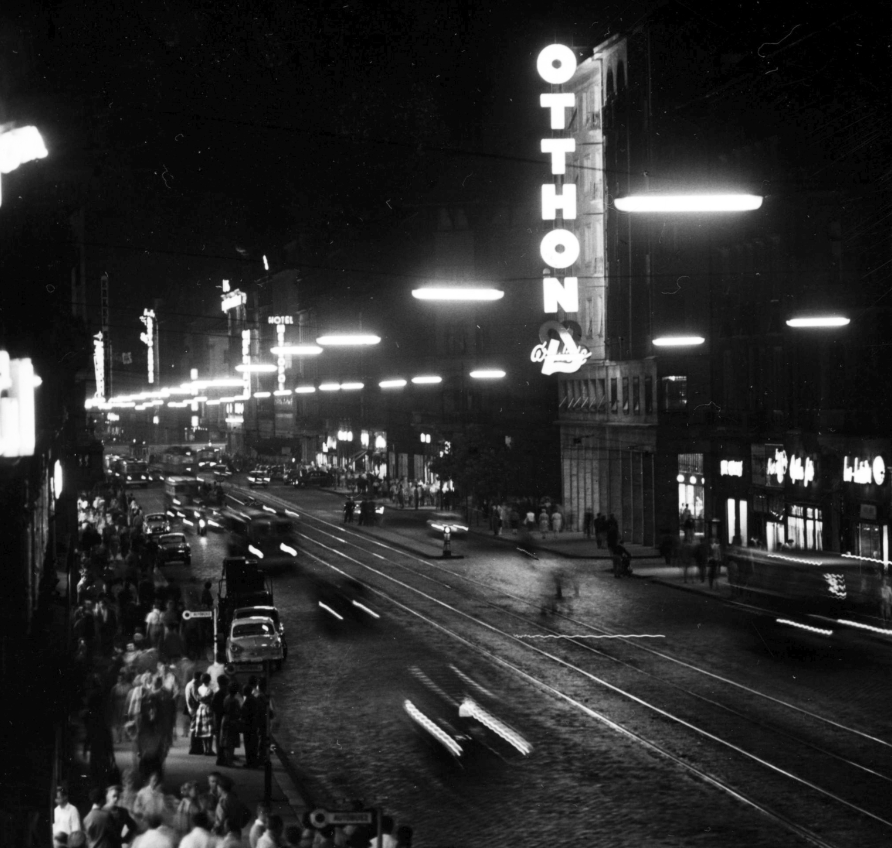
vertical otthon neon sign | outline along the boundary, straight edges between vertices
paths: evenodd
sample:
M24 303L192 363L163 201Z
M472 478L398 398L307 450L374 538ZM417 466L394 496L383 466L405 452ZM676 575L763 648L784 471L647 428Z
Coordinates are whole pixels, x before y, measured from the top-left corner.
M544 322L540 330L540 343L531 352L531 361L542 362L542 374L559 372L569 373L577 371L592 353L588 349L580 346L571 329L555 320ZM561 272L573 265L579 258L580 246L574 232L558 226L544 235L540 245L541 258L551 268ZM537 70L542 79L555 87L571 81L576 71L577 63L573 51L564 45L554 44L542 49L537 60ZM561 180L541 186L542 220L556 221L560 212L562 222L575 219L577 211L576 183L565 183ZM578 312L578 278L572 275L562 279L550 275L543 278L543 305L545 314L557 313L559 308L569 312ZM540 105L549 111L551 130L564 131L575 108L575 94L563 92L549 92L540 95ZM554 137L541 140L541 151L551 156L551 174L561 177L566 173L567 154L575 152L575 139L568 137Z

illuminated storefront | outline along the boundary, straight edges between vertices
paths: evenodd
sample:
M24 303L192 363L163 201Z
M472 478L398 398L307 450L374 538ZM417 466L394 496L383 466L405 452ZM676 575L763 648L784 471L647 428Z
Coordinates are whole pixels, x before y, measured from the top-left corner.
M839 447L835 459L834 475L842 495L840 506L841 517L840 542L843 551L871 558L887 560L889 556L890 475L886 460L889 453L889 445L878 440L870 441L858 441Z
M704 453L686 453L678 455L678 469L677 480L679 526L684 533L686 529L685 525L689 517L693 522L693 535L702 535L704 531L705 511L706 507L705 496Z
M742 457L742 449L719 449L717 462L718 466L715 478L717 508L715 518L721 519L723 526L720 536L722 544L746 544L749 538L749 475L748 462Z

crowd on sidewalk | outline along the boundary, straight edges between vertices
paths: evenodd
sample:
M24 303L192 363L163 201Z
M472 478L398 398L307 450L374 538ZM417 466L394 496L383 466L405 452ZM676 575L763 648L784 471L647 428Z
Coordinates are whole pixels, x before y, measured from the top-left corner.
M87 784L72 787L80 804L72 803L66 784L59 787L52 831L53 845L95 848L193 848L245 846L264 848L370 845L370 834L360 828L318 830L309 826L285 828L282 819L261 805L254 818L239 798L232 780L224 773L207 771L211 766L257 768L263 766L262 752L269 751L267 712L276 715L263 680L250 676L244 684L230 679L216 652L208 619L182 618L183 609L211 609L214 603L209 581L200 592L184 591L160 572L144 532L139 505L123 488L110 487L79 496L78 584L73 588L71 628L76 649L67 683L81 698L71 724L78 739L70 763L86 765ZM177 738L187 739L196 774L205 775L206 783L186 781L176 797L164 791L165 762ZM398 843L391 820L383 821L386 848L411 845L410 829ZM133 752L129 766L121 767L120 748Z

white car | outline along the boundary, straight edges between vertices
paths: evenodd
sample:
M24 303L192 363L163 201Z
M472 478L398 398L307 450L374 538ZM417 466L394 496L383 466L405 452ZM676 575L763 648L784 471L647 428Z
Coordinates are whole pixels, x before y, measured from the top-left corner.
M258 616L243 618L236 618L232 622L226 644L227 662L235 664L271 661L280 667L284 657L282 640L277 627L271 618Z

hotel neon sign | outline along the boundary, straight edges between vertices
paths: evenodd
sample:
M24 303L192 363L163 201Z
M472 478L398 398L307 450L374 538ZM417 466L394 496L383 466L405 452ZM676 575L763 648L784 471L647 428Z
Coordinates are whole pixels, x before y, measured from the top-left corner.
M591 355L591 351L576 342L582 334L575 322L566 325L551 319L540 327L540 343L531 352L531 361L542 362L542 374L572 373L578 370ZM547 265L560 272L574 264L580 255L579 241L573 232L561 227L547 232L540 244L540 255ZM542 50L537 58L537 70L542 80L554 86L560 86L572 79L578 66L572 50L564 45L552 44ZM542 220L555 221L560 210L562 221L576 220L576 183L564 183L560 186L554 182L541 186ZM578 312L578 278L570 275L562 280L553 275L543 278L544 313L557 313L559 308L567 312ZM540 95L540 106L549 111L551 130L567 130L568 114L572 115L575 108L575 95L571 92L549 92ZM566 156L576 150L575 139L567 136L541 140L541 152L551 155L551 174L562 177L566 171Z

